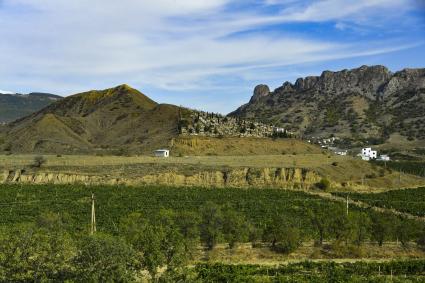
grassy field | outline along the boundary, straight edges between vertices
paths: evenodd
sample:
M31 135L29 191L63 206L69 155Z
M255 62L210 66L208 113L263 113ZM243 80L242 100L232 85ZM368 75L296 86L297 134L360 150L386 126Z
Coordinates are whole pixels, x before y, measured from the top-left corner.
M294 155L290 154L280 155L256 155L246 156L242 155L228 156L188 156L180 157L158 158L150 156L134 156L130 157L122 156L100 156L78 155L65 155L61 156L53 155L43 155L47 161L44 166L49 167L67 166L76 167L94 166L103 165L107 166L111 165L116 166L122 165L145 164L158 164L171 165L175 164L180 165L201 165L216 167L226 166L233 167L257 167L261 168L266 167L294 167L313 168L325 165L329 165L335 162L341 162L354 160L353 158L340 156L321 154L298 154ZM0 164L4 167L19 167L30 166L33 162L35 155L0 155Z
M0 155L0 170L11 170L24 169L29 172L35 171L40 172L95 175L106 175L116 178L135 178L151 174L156 175L170 172L189 176L201 172L225 171L229 169L248 168L301 168L310 170L331 181L334 187L346 190L371 191L424 186L425 178L407 174L401 174L349 156L342 156L320 153L310 154L252 155L220 156L190 156L163 158L157 158L150 156L134 156L130 157L120 156L56 155L43 155L46 161L41 168L32 168L35 155Z

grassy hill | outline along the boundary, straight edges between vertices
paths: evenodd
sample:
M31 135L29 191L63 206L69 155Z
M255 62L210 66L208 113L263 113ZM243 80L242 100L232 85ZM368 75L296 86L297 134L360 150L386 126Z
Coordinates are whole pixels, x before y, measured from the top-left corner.
M48 106L37 112L8 124L0 127L0 150L6 153L92 154L113 155L126 155L149 154L154 150L160 148L172 148L172 155L258 155L296 153L315 153L320 152L319 148L295 139L287 140L281 139L259 138L262 136L268 136L268 132L258 132L264 125L258 125L257 132L260 137L255 137L247 130L243 135L240 130L246 125L243 120L232 123L217 115L203 120L210 129L211 134L224 128L228 132L215 136L197 136L198 134L182 136L182 124L194 128L200 127L189 118L199 116L196 111L168 104L158 104L142 93L126 85L121 85L116 87L99 91L94 90L69 96ZM273 128L268 125L269 131Z
M177 128L180 108L176 106L164 104L158 104L140 92L126 85L122 85L114 88L98 91L91 91L70 96L48 106L40 111L9 124L3 131L3 149L13 152L69 153L92 153L97 152L134 153L140 153L168 145L172 137L176 136L178 132Z

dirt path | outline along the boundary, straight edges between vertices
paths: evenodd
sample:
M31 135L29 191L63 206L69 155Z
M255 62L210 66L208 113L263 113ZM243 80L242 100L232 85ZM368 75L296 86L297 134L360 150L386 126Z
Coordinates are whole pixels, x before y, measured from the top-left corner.
M349 206L355 205L355 206L363 208L369 208L374 210L375 211L385 213L390 213L410 219L425 222L425 217L418 216L403 212L398 211L398 210L373 206L365 202L354 200L348 199ZM333 195L330 193L321 192L307 191L310 194L314 195L330 200L337 201L345 203L348 202L346 198Z

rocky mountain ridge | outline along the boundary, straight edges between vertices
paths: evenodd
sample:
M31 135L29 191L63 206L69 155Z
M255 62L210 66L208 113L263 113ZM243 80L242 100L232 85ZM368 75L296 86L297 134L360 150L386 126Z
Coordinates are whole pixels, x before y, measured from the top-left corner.
M303 136L327 136L332 135L356 139L378 138L385 141L391 135L396 133L411 139L425 139L425 69L406 69L393 73L383 66L363 66L359 68L335 72L325 71L319 76L311 76L297 79L294 83L286 82L272 92L267 85L260 85L256 87L250 101L233 112L228 116L255 120L267 123L271 123L286 128Z

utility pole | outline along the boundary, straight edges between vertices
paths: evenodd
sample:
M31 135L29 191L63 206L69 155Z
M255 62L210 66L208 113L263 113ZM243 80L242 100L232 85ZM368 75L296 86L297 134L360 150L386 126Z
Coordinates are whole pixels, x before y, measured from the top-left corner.
M93 192L92 195L92 201L91 218L91 227L90 234L93 235L96 231L96 226L95 209L95 198Z
M347 193L346 202L346 213L348 217L349 207L349 200L348 195Z

